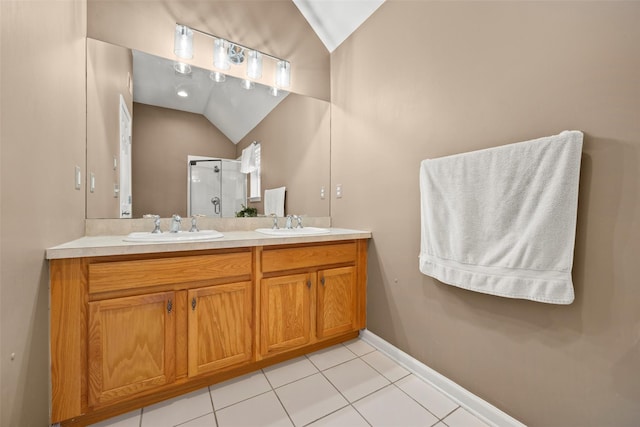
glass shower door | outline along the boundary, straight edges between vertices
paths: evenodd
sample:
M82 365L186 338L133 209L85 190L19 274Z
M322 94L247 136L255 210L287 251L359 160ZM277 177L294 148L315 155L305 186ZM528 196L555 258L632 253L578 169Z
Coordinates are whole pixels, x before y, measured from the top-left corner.
M215 160L190 160L189 167L190 193L188 215L204 215L208 217L222 217L222 162L219 158Z

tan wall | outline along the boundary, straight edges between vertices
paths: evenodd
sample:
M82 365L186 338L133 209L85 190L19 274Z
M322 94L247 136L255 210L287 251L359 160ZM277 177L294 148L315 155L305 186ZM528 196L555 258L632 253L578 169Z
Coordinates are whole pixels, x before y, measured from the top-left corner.
M119 159L120 144L119 129L120 95L124 98L129 114L133 113L133 97L129 90L130 79L133 75L133 60L131 50L89 38L87 42L87 172L95 175L95 188L93 192L87 190L87 203L86 214L87 218L118 218L120 214L120 199L114 196L114 184L119 184L119 165L114 169L114 158ZM87 188L90 185L87 179Z
M236 159L236 146L202 115L142 104L134 103L134 111L132 155L132 171L133 217L138 218L145 214L157 214L165 218L175 214L187 216L187 156L192 155Z
M369 250L368 329L530 426L635 426L640 422L640 262L640 163L640 2L428 2L388 1L332 55L332 183L343 183L344 198L331 200L332 226L371 229L374 237ZM575 302L568 306L558 306L473 293L443 284L418 272L420 224L418 174L420 160L554 134L566 129L579 129L585 133L574 266Z
M0 171L1 195L0 260L0 426L44 426L49 424L48 289L48 266L44 258L45 248L79 237L83 234L85 210L84 182L81 190L74 190L74 165L81 166L83 177L85 172L85 59L86 5L85 1L25 1L3 0L0 4L1 26L1 80L0 115L1 164Z
M88 33L90 37L171 59L176 58L173 52L173 39L176 22L219 36L290 61L292 70L291 91L329 100L329 53L291 0L194 1L130 0L89 0L88 5ZM194 59L186 62L204 68L212 69L212 39L196 34L194 38ZM273 70L274 62L264 59L264 73L261 82L270 86L274 81ZM244 78L244 69L235 66L226 73Z
M262 196L265 189L286 186L285 214L291 214L309 216L329 216L330 190L330 104L324 101L291 93L255 128L238 144L238 156L242 154L242 149L255 140L261 142ZM260 214L264 213L263 202L249 204L257 208ZM323 185L327 191L324 201L320 196L320 190Z

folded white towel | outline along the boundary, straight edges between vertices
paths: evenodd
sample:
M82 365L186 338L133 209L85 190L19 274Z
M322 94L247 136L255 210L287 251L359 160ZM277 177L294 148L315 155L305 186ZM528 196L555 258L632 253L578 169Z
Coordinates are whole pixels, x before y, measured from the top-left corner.
M580 131L565 131L558 135L467 153L422 161L420 173L421 207L421 238L420 271L445 283L471 290L500 296L560 304L569 304L575 299L571 275L575 237L579 175L583 135Z
M252 143L242 151L240 172L247 174L252 172L256 170L255 153L255 144Z
M283 186L278 188L270 189L265 190L264 199L264 214L268 216L269 215L274 214L280 217L284 217L284 211L285 193L286 187Z

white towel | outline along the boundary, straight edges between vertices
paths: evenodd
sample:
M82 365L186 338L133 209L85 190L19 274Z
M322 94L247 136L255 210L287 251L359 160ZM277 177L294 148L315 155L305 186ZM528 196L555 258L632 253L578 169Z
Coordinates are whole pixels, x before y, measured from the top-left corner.
M247 174L252 172L256 170L255 153L255 144L252 143L242 151L240 172Z
M569 304L575 299L571 275L575 237L579 176L583 135L580 131L564 131L558 135L477 151L422 161L420 173L421 207L421 251L419 259L420 271L445 283L484 293L556 304Z
M280 188L268 189L265 190L264 199L264 214L268 216L274 214L280 217L284 217L284 211L285 193L286 187L278 187Z

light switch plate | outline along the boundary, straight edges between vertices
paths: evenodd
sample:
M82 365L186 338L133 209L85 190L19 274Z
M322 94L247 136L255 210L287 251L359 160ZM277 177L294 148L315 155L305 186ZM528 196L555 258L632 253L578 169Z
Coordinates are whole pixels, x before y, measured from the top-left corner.
M74 182L76 191L81 189L82 179L81 170L79 166L75 166Z

